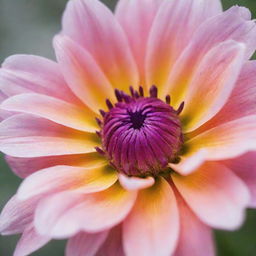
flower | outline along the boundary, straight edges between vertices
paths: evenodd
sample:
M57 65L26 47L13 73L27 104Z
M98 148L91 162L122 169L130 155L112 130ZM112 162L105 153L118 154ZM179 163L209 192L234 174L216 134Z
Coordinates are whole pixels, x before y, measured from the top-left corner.
M14 254L18 256L27 255L42 247L52 239L69 239L66 250L66 256L90 255L168 256L201 255L215 255L211 229L215 228L233 230L242 224L246 207L256 207L256 166L255 162L256 138L256 61L249 61L256 47L256 28L247 9L236 6L223 12L219 0L178 0L174 1L150 0L119 0L114 16L99 0L70 0L64 13L61 33L53 39L57 63L40 57L28 55L15 55L5 60L0 71L1 105L0 148L15 173L24 179L16 195L7 203L0 216L0 230L3 235L22 233Z

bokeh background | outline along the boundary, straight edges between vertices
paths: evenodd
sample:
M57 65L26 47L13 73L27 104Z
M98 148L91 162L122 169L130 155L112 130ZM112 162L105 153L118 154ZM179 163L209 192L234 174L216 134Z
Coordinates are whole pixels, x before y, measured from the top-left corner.
M52 38L60 29L60 21L62 13L66 4L67 0L0 0L0 63L8 56L18 53L36 54L54 59L54 53L52 49ZM217 244L218 256L252 256L256 255L256 210L248 210L246 222L240 230L234 232L216 231L215 236ZM13 175L6 164L3 157L0 155L0 209L15 192L21 180ZM65 241L54 241L39 251L33 254L33 256L63 256ZM0 237L0 256L12 256L18 236ZM239 5L248 7L252 12L254 18L256 18L256 0L223 0L224 9L226 9L233 5ZM111 8L114 8L117 0L101 0ZM193 251L190 255L193 256Z

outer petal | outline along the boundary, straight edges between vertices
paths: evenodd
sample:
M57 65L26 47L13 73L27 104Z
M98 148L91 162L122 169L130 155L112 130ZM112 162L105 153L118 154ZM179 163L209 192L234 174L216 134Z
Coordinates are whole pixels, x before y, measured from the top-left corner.
M179 219L175 196L169 184L164 179L160 178L152 188L140 191L140 192L135 205L133 209L123 224L123 237L124 249L127 256L139 255L156 256L154 255L163 256L170 255L174 250L177 242L179 229Z
M90 52L96 61L100 66L110 81L114 88L124 89L128 90L129 85L138 86L138 71L135 63L125 35L121 27L114 17L110 10L99 1L97 0L75 0L68 3L63 19L63 33L73 39Z
M129 177L123 174L119 174L119 181L120 183L123 187L124 188L128 190L135 190L144 189L150 187L154 185L155 181L153 177L142 178L134 177Z
M47 237L39 235L34 229L33 225L32 224L28 226L23 233L17 245L13 256L25 256L29 255L35 251L39 249L49 242L51 239Z
M255 36L256 28L254 21L248 21L250 18L250 14L248 10L241 7L236 6L221 14L211 18L204 22L198 29L187 48L186 48L173 68L164 91L163 90L163 95L170 94L172 97L172 104L178 106L183 99L187 89L189 86L194 73L202 59L211 48L224 41L231 39L246 44L246 58L249 58L254 51L256 46L256 40Z
M103 165L86 168L82 167L60 166L56 166L45 169L37 172L33 174L24 180L20 187L18 191L18 198L25 200L32 197L43 194L63 191L66 190L78 190L84 193L89 193L96 192L104 190L108 188L115 183L117 179L117 175L115 171L108 166Z
M90 256L95 256L98 250L102 244L103 244L107 237L109 232L105 231L100 233L92 234L81 232L75 236L70 239L69 240L66 249L66 256L85 256L83 255Z
M6 154L16 157L33 157L57 155L65 155L95 152L95 148L98 144L98 139L95 134L87 133L81 133L71 129L63 127L45 119L35 117L23 114L19 115L16 115L5 120L0 124L0 150Z
M63 36L56 36L54 42L55 50L57 58L64 76L69 85L71 89L86 105L90 107L92 111L98 113L98 110L106 107L105 99L110 99L111 101L114 97L114 91L110 83L104 74L101 70L99 66L88 52L76 43L67 37ZM76 2L80 0L76 0L71 2Z
M0 87L1 91L5 93L8 97L19 94L23 93L34 92L41 94L50 96L74 103L80 103L68 87L59 69L58 64L50 60L41 57L30 55L13 55L5 60L0 71Z
M163 0L120 0L117 5L115 14L117 19L122 26L127 36L134 56L136 61L139 68L141 81L140 80L140 84L145 85L145 64L146 48L150 31L157 12Z
M146 67L147 85L150 86L155 83L160 90L161 95L163 87L166 83L169 73L180 54L190 41L197 27L208 18L221 12L221 5L219 0L180 0L178 1L166 1L162 4L156 17L149 37L147 52Z
M126 256L123 249L122 240L122 230L121 225L118 225L110 230L109 234L106 240L96 255L97 256L113 256L113 252L115 252L115 256Z
M100 232L108 229L119 223L127 216L135 202L136 197L136 193L126 191L117 184L105 191L86 195L86 194L65 192L54 195L56 196L51 196L40 203L36 211L35 224L38 231L42 234L46 234L56 238L65 238L73 235L80 231L93 232Z
M248 115L256 114L256 71L255 73L256 67L256 61L249 61L244 65L235 87L233 90L231 95L224 107L210 120L206 124L199 128L197 132L199 133L203 131L219 125L223 123L244 117Z
M248 190L245 184L226 167L216 162L208 162L203 165L194 173L188 176L181 176L173 173L172 178L177 188L187 203L200 219L207 224L215 228L228 229L234 229L239 227L242 223L244 219L244 211L247 206L250 199Z
M227 167L233 171L245 182L249 189L251 193L251 201L249 206L255 208L256 208L256 160L255 162L256 156L256 152L250 152L238 158L224 161L222 163L226 165Z
M13 113L11 113L8 111L7 111L0 109L0 121L1 121L11 116ZM1 84L0 87L0 103L1 103L6 99L9 97L4 93L1 91Z
M181 118L183 125L184 132L188 132L197 128L214 116L224 105L229 97L234 87L242 66L243 62L245 46L234 41L228 41L223 43L222 43L212 49L203 59L194 75L187 93L184 99L185 105L184 109L182 112ZM197 103L200 99L200 104Z
M178 198L178 202L180 218L180 233L178 245L174 254L174 256L185 256L189 255L198 256L214 256L215 254L214 241L211 228L207 226L199 220L191 210L180 196L176 194Z
M28 200L22 201L18 200L16 195L14 195L5 206L1 214L0 219L0 231L2 235L9 235L23 232L29 223L30 224L33 219L33 213L36 206L38 202L38 198L33 198Z
M256 135L255 131L256 127L256 115L255 115L242 118L229 122L223 124L206 131L194 137L185 144L189 152L196 152L201 149L208 151L205 155L205 160L219 160L229 158L233 158L251 150L256 150Z
M1 109L12 111L21 112L38 116L48 119L52 121L68 127L87 132L95 132L98 128L97 124L95 120L95 115L90 111L85 108L79 107L70 103L48 96L32 93L27 93L14 96L4 101L1 105Z
M20 177L25 178L33 173L42 169L48 168L53 166L60 165L77 166L90 167L106 163L106 159L96 152L93 153L73 155L53 156L43 157L23 158L7 156L5 158L14 173Z

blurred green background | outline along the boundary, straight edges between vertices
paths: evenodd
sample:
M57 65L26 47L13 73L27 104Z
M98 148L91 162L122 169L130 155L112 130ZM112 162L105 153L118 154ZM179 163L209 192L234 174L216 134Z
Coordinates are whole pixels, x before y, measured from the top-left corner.
M52 38L60 29L60 19L67 0L0 0L0 63L8 56L17 53L24 53L41 55L50 58L54 58L54 54L52 48ZM248 216L246 222L239 231L233 232L216 231L215 235L217 243L218 256L252 256L256 255L256 210L248 210ZM21 180L13 175L5 163L3 157L0 157L0 164L1 168L0 173L0 209L15 192ZM50 243L45 247L32 255L36 256L60 256L64 255L64 249L65 241L55 241ZM13 236L11 237L0 237L0 256L11 256L16 244L18 237ZM235 4L248 7L252 11L254 19L256 16L256 0L224 0L223 3L225 9ZM101 0L112 8L115 6L116 0ZM193 251L190 255L193 256Z

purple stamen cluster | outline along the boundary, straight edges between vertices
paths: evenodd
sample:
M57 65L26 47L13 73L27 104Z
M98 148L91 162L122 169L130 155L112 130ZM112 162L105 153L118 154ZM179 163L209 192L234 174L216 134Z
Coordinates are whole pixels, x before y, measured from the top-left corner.
M130 95L118 90L114 90L117 99L117 103L113 105L108 99L106 102L109 112L100 111L104 121L97 120L102 129L99 135L102 140L102 149L97 148L98 152L105 155L113 166L119 171L131 176L144 176L151 175L156 176L164 171L170 162L174 162L177 158L183 142L182 135L181 124L178 116L184 106L183 102L177 111L170 106L170 96L166 96L166 103L157 98L157 87L151 86L149 93L149 97L144 97L144 92L142 87L137 91L130 87Z

